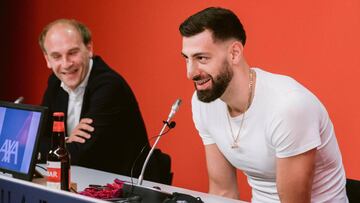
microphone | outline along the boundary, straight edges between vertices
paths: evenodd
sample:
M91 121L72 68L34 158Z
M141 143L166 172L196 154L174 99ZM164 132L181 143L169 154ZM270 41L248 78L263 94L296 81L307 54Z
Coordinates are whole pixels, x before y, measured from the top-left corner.
M16 104L20 104L24 101L24 97L22 96L18 97L14 102Z
M164 124L159 134L159 135L151 148L151 149L148 154L143 165L141 172L139 176L137 185L140 186L142 185L144 173L149 160L156 146L164 131L167 126L171 128L175 127L175 123L173 122L170 123L171 119L173 118L175 114L178 110L180 105L181 105L182 101L181 99L177 99L173 105L172 104L171 110L166 121L164 121Z
M19 104L23 102L24 101L24 97L22 96L18 97L14 102L15 104Z
M169 122L173 117L178 110L180 105L181 105L182 101L181 99L177 99L173 105L172 104L171 110L168 117L167 121Z

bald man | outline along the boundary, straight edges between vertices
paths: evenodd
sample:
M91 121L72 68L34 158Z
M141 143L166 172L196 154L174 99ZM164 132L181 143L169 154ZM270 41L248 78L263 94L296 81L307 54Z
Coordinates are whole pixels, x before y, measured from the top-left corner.
M143 147L149 148L145 126L135 97L129 86L123 78L109 67L99 56L94 56L91 34L88 28L83 24L75 20L61 19L53 22L46 26L39 37L39 43L42 50L48 67L53 71L48 80L48 86L44 95L42 104L50 109L49 115L57 111L64 112L66 129L68 137L66 138L67 148L71 154L72 164L125 175L130 175L132 165ZM49 116L49 125L44 137L42 137L40 149L43 162L50 147L52 120ZM134 175L139 174L139 168L135 168Z

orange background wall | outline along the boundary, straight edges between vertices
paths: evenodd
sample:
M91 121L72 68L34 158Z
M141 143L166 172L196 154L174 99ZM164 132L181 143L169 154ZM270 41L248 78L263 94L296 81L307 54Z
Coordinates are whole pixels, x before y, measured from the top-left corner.
M360 158L359 154L360 138L360 100L359 91L360 59L359 55L360 39L360 0L317 0L292 1L282 0L275 1L245 0L213 1L137 0L109 0L105 1L85 0L72 1L25 0L23 1L1 2L1 35L0 100L12 100L21 95L26 98L26 103L39 104L51 70L47 69L41 52L37 44L37 38L43 26L58 18L75 18L87 24L92 29L95 52L100 55L118 72L126 78L136 95L150 136L156 135L176 98L182 98L184 102L175 118L178 126L162 139L158 147L171 155L173 162L172 167L175 174L173 184L177 186L207 192L207 177L202 143L192 123L190 101L193 90L193 84L186 79L185 63L181 56L181 38L178 32L178 26L187 16L208 6L220 6L230 8L239 16L245 27L248 37L245 54L250 64L273 72L291 75L315 93L325 105L334 123L347 175L351 178L360 179ZM241 199L250 200L250 191L244 176L239 172Z

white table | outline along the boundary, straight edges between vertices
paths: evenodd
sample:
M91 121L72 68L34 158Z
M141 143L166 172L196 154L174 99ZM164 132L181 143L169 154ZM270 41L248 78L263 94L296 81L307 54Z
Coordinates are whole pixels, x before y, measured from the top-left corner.
M7 202L32 202L43 203L41 202L58 203L66 202L87 203L93 202L106 203L103 201L77 194L64 191L47 188L45 184L46 180L44 178L38 179L40 178L35 179L31 182L17 179L8 176L0 175L0 181L1 199L10 200ZM101 185L105 185L108 183L113 183L116 178L127 182L131 181L129 177L115 174L92 169L76 166L71 166L71 170L72 182L77 183L77 191L82 191L91 184ZM243 201L231 199L209 194L172 186L162 184L144 180L143 185L139 188L153 188L155 186L161 188L161 193L167 193L171 194L175 192L187 194L195 197L199 197L206 203L247 203ZM47 175L45 170L37 167L37 169L43 176ZM137 180L138 179L134 178L133 181L136 186ZM42 166L46 166L43 163Z
M82 191L90 184L104 185L107 183L113 183L114 179L119 179L125 181L130 181L129 177L101 171L82 167L76 166L72 166L71 169L72 178L72 182L77 183L78 191ZM177 187L162 184L144 180L142 185L148 187L152 187L156 186L160 187L162 191L170 193L176 192L188 194L196 197L200 197L205 203L247 203L244 201L236 200L210 194L199 192ZM135 177L133 180L136 185L137 179Z
M32 182L22 180L11 177L1 174L0 177L0 188L1 192L0 196L1 198L1 202L5 202L9 203L14 202L40 203L62 203L66 202L83 203L108 203L108 202L100 200L69 192L65 191L52 189L40 184Z

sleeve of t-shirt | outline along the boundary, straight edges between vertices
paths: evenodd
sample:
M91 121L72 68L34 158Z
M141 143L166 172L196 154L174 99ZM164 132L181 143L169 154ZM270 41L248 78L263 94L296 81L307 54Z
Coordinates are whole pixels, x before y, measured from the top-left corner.
M272 146L274 147L278 158L283 158L298 155L315 148L321 144L320 131L320 122L321 110L320 103L314 95L300 91L294 91L289 93L284 101L276 107L273 119L270 126L270 138Z
M193 121L198 132L201 138L204 145L214 144L215 142L212 137L209 133L205 126L206 112L201 107L201 102L199 101L195 92L192 97L192 111Z

